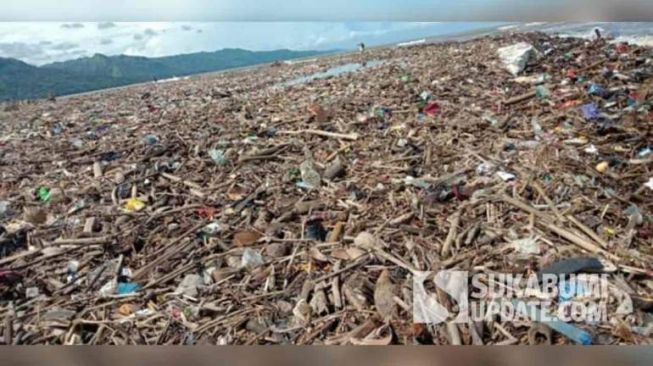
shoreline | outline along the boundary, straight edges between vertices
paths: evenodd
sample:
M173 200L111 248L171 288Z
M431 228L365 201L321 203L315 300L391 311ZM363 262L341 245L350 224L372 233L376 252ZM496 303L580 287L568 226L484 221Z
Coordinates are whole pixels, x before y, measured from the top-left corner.
M571 28L575 27L580 28L594 24L590 22L577 23L563 22L532 22L530 23L511 23L499 24L495 26L431 36L424 37L417 39L408 39L396 42L373 46L369 46L367 50L377 50L428 45L446 42L464 42L487 36L494 36L511 33L543 32L557 34L564 37L583 38L580 34L565 34L565 27ZM108 88L87 91L78 93L55 96L57 100L64 100L97 94L103 94L116 92L131 88L165 85L172 83L194 80L200 78L212 77L253 71L272 66L275 62L264 63L193 74L155 81L146 81ZM312 62L329 62L333 59L353 56L359 53L356 49L350 49L331 52L320 55L277 61L287 65L294 65ZM41 102L48 98L38 98L15 101L0 101L0 106L14 102ZM633 36L618 36L613 42L624 41L632 41ZM329 65L333 67L338 65Z
M275 63L273 62L259 64L239 67L183 76L175 80L166 79L155 82L150 81L131 84L115 87L88 91L86 92L56 96L57 99L65 100L77 97L88 96L88 95L109 93L135 87L153 85L163 85L175 82L192 80L196 78L208 77L255 70L260 68L269 67ZM452 41L465 41L489 35L504 33L500 28L507 25L498 25L495 27L488 27L477 29L419 38L425 40L421 45ZM355 48L317 56L310 56L296 59L280 60L280 62L294 64L316 61L323 61L336 57L351 56L359 53ZM397 42L368 47L368 50L379 50L400 47L399 44L407 42L415 41L415 39L408 39ZM34 101L40 101L47 98L34 99ZM515 24L519 27L519 23L508 23Z

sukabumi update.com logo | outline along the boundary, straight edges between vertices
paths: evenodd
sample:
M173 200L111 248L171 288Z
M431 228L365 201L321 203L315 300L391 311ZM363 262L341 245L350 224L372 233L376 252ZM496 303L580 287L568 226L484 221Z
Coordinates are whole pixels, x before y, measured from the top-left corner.
M629 295L609 282L607 274L545 274L525 276L520 274L496 273L478 273L471 275L467 271L446 270L437 272L415 272L413 279L413 318L415 323L439 324L444 322L465 323L472 321L487 321L498 316L504 321L528 321L553 322L557 321L598 324L608 322L611 316L628 314L632 312L632 301Z

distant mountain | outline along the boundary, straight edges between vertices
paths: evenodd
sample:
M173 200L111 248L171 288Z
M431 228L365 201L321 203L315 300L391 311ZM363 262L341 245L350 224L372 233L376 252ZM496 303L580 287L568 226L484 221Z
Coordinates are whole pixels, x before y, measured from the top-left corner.
M105 77L98 77L91 79L79 76L66 71L53 71L33 66L15 59L0 58L0 100L28 99L38 97L45 97L54 94L61 95L75 93L111 86L113 81Z
M296 51L286 50L264 51L251 51L240 49L225 49L213 52L205 52L154 58L121 55L115 56L96 55L62 62L53 63L37 67L14 59L0 58L0 101L5 100L30 99L64 95L113 87L148 81L215 71L312 56L327 53L323 51Z
M120 80L126 83L132 82L136 82L171 76L181 71L163 64L154 59L144 57L128 56L123 55L111 57L99 54L93 56L44 65L41 69L57 70L71 73L86 77L108 77L115 80ZM191 59L194 55L183 55Z

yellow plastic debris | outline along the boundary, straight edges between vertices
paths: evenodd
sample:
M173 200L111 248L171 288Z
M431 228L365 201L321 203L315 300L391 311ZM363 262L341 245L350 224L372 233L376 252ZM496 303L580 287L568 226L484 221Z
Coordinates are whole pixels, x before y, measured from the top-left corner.
M127 201L125 205L125 209L130 212L139 211L145 208L146 204L142 201L138 199L134 198L132 198Z
M130 304L124 304L119 307L118 312L122 315L126 316L131 315L134 311L134 309L132 305Z

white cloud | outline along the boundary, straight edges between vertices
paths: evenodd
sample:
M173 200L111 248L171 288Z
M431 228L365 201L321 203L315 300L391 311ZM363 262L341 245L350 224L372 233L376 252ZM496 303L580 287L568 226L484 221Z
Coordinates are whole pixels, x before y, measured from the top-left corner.
M224 48L242 48L256 50L287 49L334 49L355 48L357 43L380 44L408 40L453 31L485 26L488 24L425 23L361 22L328 23L324 22L224 22L201 23L155 22L69 23L63 28L61 23L35 22L0 23L0 49L0 57L14 57L30 63L40 64L98 53L110 55L123 54L150 56L160 56L203 51L212 51Z

